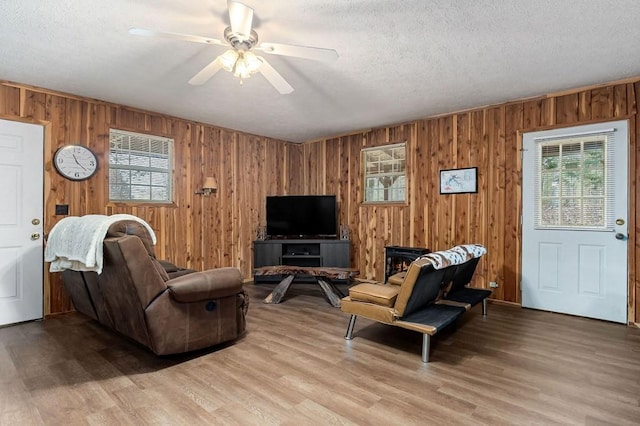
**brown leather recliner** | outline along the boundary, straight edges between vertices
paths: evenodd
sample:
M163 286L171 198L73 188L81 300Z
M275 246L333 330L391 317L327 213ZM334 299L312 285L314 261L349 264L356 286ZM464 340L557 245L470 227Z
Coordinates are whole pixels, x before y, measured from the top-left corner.
M245 331L245 318L249 301L243 288L241 272L236 268L227 267L198 272L193 270L180 268L166 261L158 261L155 256L150 236L145 226L135 221L123 220L111 225L104 240L104 264L102 274L67 270L63 272L63 281L77 310L147 347L157 355L175 354L204 348L236 338Z

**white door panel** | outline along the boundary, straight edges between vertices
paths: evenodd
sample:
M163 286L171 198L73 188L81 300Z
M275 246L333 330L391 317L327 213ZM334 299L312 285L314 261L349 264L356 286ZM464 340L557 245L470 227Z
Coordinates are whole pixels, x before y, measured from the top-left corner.
M628 281L627 272L627 228L628 182L627 169L628 159L627 148L628 144L627 121L620 121L555 130L523 134L523 232L522 255L522 306L527 307L623 323L627 322ZM612 198L604 200L605 207L611 209L607 214L618 221L610 220L610 226L605 224L600 229L559 224L557 227L542 225L536 214L545 216L543 202L536 195L544 192L541 188L550 181L557 184L561 179L545 181L540 177L543 172L536 165L536 155L542 155L537 144L540 138L552 138L557 135L585 134L615 128L615 145L605 161L615 161L611 173L606 178L606 191L614 194ZM580 202L581 207L592 201L585 195ZM582 182L578 187L581 196L587 192ZM572 195L565 198L572 200Z
M42 318L43 314L43 219L43 126L0 120L0 198L0 266L0 325L8 324Z

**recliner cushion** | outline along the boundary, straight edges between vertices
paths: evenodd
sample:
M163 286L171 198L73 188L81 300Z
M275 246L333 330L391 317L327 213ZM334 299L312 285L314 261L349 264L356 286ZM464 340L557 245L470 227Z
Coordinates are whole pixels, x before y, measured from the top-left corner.
M367 283L363 283L352 287L349 290L349 295L352 301L358 301L377 304L382 306L389 307L394 306L398 292L399 287L395 286L383 285Z
M395 310L391 307L387 307L375 304L359 301L353 301L349 296L347 296L341 300L341 310L345 313L360 316L384 323L389 324L393 324L396 319Z
M390 276L387 280L388 283L391 284L399 286L402 285L403 282L405 278L406 274L407 271L402 271Z

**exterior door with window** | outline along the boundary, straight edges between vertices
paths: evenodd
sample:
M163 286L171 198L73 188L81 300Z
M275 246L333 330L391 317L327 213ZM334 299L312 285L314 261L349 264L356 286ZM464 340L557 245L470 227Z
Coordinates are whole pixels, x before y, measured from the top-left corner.
M523 134L523 235L522 258L522 306L527 307L623 323L627 323L627 261L628 139L627 120Z

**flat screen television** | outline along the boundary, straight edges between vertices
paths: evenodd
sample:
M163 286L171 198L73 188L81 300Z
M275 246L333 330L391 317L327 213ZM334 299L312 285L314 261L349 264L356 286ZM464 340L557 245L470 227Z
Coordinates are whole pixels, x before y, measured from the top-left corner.
M291 195L287 196L266 196L266 220L267 234L272 237L280 237L299 238L303 237L330 238L337 236L337 207L335 195Z

